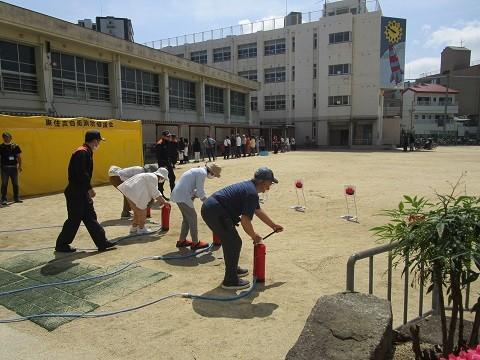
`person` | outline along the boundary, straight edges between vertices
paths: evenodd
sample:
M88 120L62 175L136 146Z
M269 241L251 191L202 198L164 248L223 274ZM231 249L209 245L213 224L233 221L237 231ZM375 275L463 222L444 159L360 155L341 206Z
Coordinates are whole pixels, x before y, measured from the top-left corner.
M264 136L260 136L259 140L258 141L259 146L259 150L263 152L264 151L266 150L266 143L264 138L262 137Z
M240 158L241 156L241 150L242 138L241 138L239 133L237 133L235 140L236 150L235 154L235 158Z
M177 157L179 161L180 164L184 164L184 152L185 146L184 142L183 137L180 137L178 142L177 145Z
M415 137L412 131L410 131L408 136L409 148L410 151L414 151L415 149Z
M118 186L118 190L120 190L128 200L129 204L133 211L133 218L132 225L130 229L131 234L143 235L153 233L151 229L145 228L146 217L148 204L153 200L156 200L162 206L167 204L158 189L158 183L163 182L168 178L168 170L165 168L160 168L152 173L141 173L133 176Z
M404 153L408 151L408 144L409 140L408 139L408 135L406 131L402 130L401 137L401 141Z
M280 139L280 151L281 153L285 152L285 140L282 136Z
M214 162L215 160L215 149L216 141L208 135L207 135L204 141L202 142L204 143L209 161L212 161L212 157Z
M290 141L290 140L287 136L285 139L285 147L287 152L288 152L291 150Z
M201 210L202 217L208 226L221 240L225 262L225 275L222 284L222 288L229 289L241 289L249 287L249 282L239 278L248 275L248 271L238 266L239 257L242 245L242 241L236 229L236 225L240 222L245 232L252 238L254 244L260 243L263 239L254 229L252 223L253 215L257 216L260 220L277 232L283 231L283 227L273 222L264 210L260 208L258 194L268 191L273 184L278 182L270 168L262 167L257 170L252 179L228 186L212 194L203 204Z
M259 137L256 137L256 146L255 151L257 155L260 155L260 142Z
M170 159L169 152L171 135L169 131L166 130L162 132L162 135L156 144L156 152L157 162L159 167L163 167L167 169L169 174L168 178L171 191L174 189L175 183L175 176L172 164ZM162 182L158 185L160 191L166 200L169 199L165 197L164 190L164 183Z
M71 156L68 168L68 184L64 192L66 200L68 216L56 241L55 251L69 253L77 250L70 245L73 241L77 232L81 222L83 222L99 251L104 251L115 246L115 244L107 240L103 227L98 223L96 213L93 204L93 199L96 194L91 185L91 181L93 169L93 153L98 150L101 141L106 141L101 136L99 130L88 130L85 134L85 140L84 144L75 150Z
M242 137L241 144L241 148L243 156L244 157L246 157L246 151L247 151L246 147L247 143L247 139L245 134L243 134Z
M158 169L158 165L154 164L147 164L143 166L134 166L125 168L121 168L117 166L113 165L109 168L108 174L110 183L118 190L118 186L131 177L138 174L146 172L154 172ZM131 214L130 212L131 208L125 196L123 196L123 209L121 214L121 218L130 218Z
M230 154L230 150L231 144L230 138L227 136L226 135L224 142L224 159L228 159Z
M175 169L175 166L178 161L179 157L178 148L178 140L176 136L176 134L172 133L171 134L170 140L168 144L168 148L169 160L173 169Z
M292 137L290 141L290 143L292 151L296 151L296 141L294 137Z
M204 188L205 179L219 178L221 173L221 167L213 163L201 167L193 168L185 172L180 178L171 196L171 201L177 203L182 215L182 223L179 238L176 244L177 248L189 246L193 250L209 247L209 244L203 241L199 241L198 237L197 216L194 206L194 199L199 198L203 203L207 198ZM191 236L191 241L186 239L189 231Z
M273 136L272 144L273 146L274 154L277 154L278 152L279 145L279 141L277 136Z
M13 191L14 202L18 203L22 203L19 197L19 193L18 176L19 172L22 172L22 163L21 150L19 146L12 142L12 136L9 132L5 132L2 134L3 142L0 146L1 182L1 205L7 205L7 191L9 179L11 179Z
M194 160L197 164L200 160L201 145L198 138L196 137L193 144L192 149L193 147L194 156L195 160Z
M188 164L189 162L189 141L186 137L184 140L184 147L183 151L184 155L184 163Z
M249 146L249 156L255 156L256 154L256 141L254 136L253 135L250 139Z

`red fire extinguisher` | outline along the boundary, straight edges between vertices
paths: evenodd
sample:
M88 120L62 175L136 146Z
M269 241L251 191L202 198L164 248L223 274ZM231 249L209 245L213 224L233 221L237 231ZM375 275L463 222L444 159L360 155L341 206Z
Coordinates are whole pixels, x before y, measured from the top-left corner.
M218 237L219 236L213 233L213 244L216 246L221 246L222 244L220 238Z
M164 231L168 231L169 229L169 222L171 209L171 205L167 203L162 207L161 214L161 221L162 225L161 230Z
M265 282L265 265L266 251L266 247L263 243L259 243L255 245L254 246L254 260L253 275L255 279L256 277L256 281L261 283Z

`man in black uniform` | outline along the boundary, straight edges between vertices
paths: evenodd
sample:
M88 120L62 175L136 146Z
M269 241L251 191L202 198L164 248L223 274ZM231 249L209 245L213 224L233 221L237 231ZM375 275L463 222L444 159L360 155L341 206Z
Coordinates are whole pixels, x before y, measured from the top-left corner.
M68 217L63 226L63 228L57 239L55 250L58 252L75 252L76 248L69 246L73 241L82 220L99 251L103 251L114 246L115 244L107 240L105 234L104 230L97 220L97 216L94 209L93 200L95 193L90 184L93 170L93 152L97 150L100 144L103 139L98 130L88 130L85 135L85 143L80 147L75 150L70 159L68 170L68 184L64 192L66 198Z
M169 183L172 192L175 185L175 180L176 178L173 169L172 162L170 156L170 139L171 135L169 131L167 130L162 132L162 136L160 140L156 143L156 154L157 158L158 166L166 168L168 171ZM163 196L168 202L168 198L165 197L164 192L163 183L159 183L159 189Z
M7 192L9 177L12 182L14 200L17 204L22 202L19 198L18 173L22 171L21 150L19 146L11 141L13 136L8 132L4 132L2 135L4 142L0 146L1 170L1 201L2 205L7 205Z

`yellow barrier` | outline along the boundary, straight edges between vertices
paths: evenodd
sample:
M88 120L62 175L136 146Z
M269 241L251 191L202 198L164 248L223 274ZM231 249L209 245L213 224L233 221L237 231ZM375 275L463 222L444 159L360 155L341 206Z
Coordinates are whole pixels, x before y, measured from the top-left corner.
M0 115L0 133L7 131L13 135L13 142L20 145L23 169L19 176L20 196L33 195L63 191L68 181L68 165L72 152L83 144L85 132L90 129L97 129L106 140L94 155L94 171L91 185L97 185L108 182L108 169L110 165L125 167L143 164L142 135L141 121L97 120L85 118L56 118L45 116L35 116L27 117ZM11 193L11 183L9 183L9 193Z

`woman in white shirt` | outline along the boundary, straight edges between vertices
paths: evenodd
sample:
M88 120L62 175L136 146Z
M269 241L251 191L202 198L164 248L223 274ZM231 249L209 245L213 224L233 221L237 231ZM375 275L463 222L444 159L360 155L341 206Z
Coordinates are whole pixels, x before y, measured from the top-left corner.
M203 203L207 198L204 188L205 179L219 178L221 171L221 167L215 164L208 164L203 167L193 168L185 172L177 183L171 194L170 201L177 203L183 217L179 239L176 244L177 248L190 246L192 250L204 248L210 245L203 241L199 241L198 237L197 216L193 202L195 198L199 198ZM192 239L191 241L186 239L189 231Z
M158 184L168 179L168 170L164 168L160 168L153 173L142 173L132 176L117 187L125 196L128 202L133 211L133 219L132 226L130 230L130 234L138 234L140 235L152 233L152 230L145 228L146 215L148 203L152 200L156 200L162 206L168 203L163 198L158 188Z
M126 180L135 175L142 173L152 173L158 170L158 164L147 164L142 167L140 166L134 166L125 168L121 168L117 166L113 165L110 167L108 172L110 183L116 188ZM130 212L131 208L125 196L124 197L123 209L121 214L121 218L128 218L131 216Z

